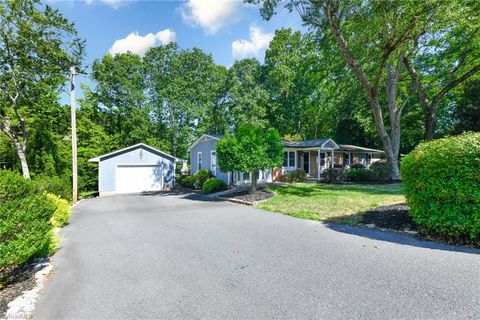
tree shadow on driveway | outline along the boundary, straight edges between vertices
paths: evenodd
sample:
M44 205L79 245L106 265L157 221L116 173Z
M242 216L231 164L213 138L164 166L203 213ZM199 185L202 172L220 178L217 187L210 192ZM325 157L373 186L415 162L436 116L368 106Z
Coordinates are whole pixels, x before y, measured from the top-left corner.
M480 254L480 249L466 246L457 246L445 244L427 240L419 239L399 233L388 231L377 230L338 224L329 222L325 222L324 225L328 228L335 231L352 235L368 238L374 240L379 240L398 244L411 246L430 249L474 254Z

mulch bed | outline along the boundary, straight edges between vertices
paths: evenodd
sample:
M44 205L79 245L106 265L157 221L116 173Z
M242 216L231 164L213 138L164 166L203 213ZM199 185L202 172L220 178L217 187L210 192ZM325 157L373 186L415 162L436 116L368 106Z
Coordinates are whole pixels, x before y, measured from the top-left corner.
M258 188L255 193L251 194L250 194L248 190L243 190L233 194L229 194L226 198L236 200L244 201L249 202L251 203L268 199L274 196L274 192L267 190L263 188Z
M417 230L417 226L408 213L409 208L408 208L407 204L394 204L396 205L382 206L378 207L368 211L362 215L362 219L360 223L365 225L374 223L375 227L394 230L399 231L403 231L406 229L410 230L415 231Z
M27 263L18 267L9 274L9 284L6 285L6 287L0 289L0 317L3 317L7 311L8 307L8 303L18 297L24 291L32 289L35 285L35 274L38 270L37 263L38 265L38 261L33 261L35 262Z

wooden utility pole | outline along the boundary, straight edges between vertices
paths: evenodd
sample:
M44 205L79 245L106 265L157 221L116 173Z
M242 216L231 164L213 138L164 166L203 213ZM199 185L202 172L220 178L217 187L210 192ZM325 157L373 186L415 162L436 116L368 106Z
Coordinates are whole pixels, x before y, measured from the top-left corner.
M77 176L77 148L76 125L76 118L75 95L75 78L76 72L74 67L71 67L70 70L71 90L70 94L71 104L71 127L72 133L71 131L72 151L72 200L73 204L77 203L78 196L78 192L77 187L78 187Z

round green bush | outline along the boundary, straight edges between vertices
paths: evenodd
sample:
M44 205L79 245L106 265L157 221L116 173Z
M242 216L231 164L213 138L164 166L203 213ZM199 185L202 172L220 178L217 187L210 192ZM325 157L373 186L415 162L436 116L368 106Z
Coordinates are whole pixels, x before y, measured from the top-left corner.
M194 185L195 189L201 189L203 188L203 184L209 179L213 177L213 174L208 170L206 169L202 169L204 170L197 171L193 176L194 181Z
M401 173L404 186L404 192L410 208L410 213L417 224L419 224L423 232L434 236L438 236L450 241L480 244L480 133L470 133L461 135L445 138L421 144L401 161Z
M223 180L216 178L209 178L209 179L205 181L202 187L202 191L206 193L210 193L212 192L224 190L226 189L226 185L223 181Z

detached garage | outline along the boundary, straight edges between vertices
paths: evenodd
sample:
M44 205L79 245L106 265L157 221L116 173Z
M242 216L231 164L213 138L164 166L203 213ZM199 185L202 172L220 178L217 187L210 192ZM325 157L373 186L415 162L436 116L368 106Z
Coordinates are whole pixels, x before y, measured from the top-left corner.
M175 183L175 164L178 159L168 154L142 143L141 143L88 160L99 164L98 169L99 175L98 190L100 196L115 194L144 192L145 191L156 191L173 188Z

